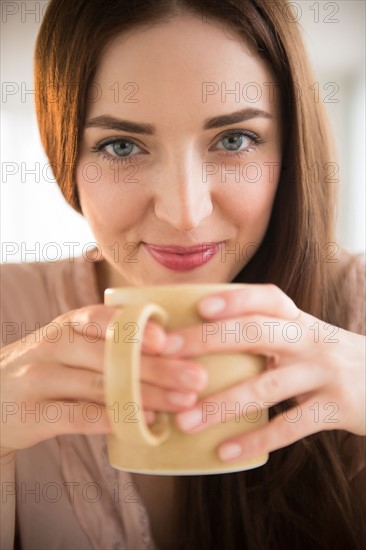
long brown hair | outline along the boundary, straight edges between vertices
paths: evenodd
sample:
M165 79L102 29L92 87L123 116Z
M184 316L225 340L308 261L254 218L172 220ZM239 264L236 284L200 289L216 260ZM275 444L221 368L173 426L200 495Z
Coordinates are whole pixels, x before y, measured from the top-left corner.
M320 103L315 101L311 89L315 81L309 67L296 20L296 14L286 0L216 0L50 0L37 40L35 55L36 108L41 138L57 182L66 199L77 211L81 212L74 176L85 119L86 99L101 54L112 38L132 28L166 20L182 13L189 12L209 21L218 21L236 31L251 48L271 65L280 90L285 137L282 171L267 232L255 255L234 281L275 283L293 299L300 308L323 320L341 327L348 327L346 299L342 290L340 269L331 254L336 248L333 229L335 198L332 155L328 130ZM175 550L251 549L316 548L360 549L366 528L362 524L362 510L366 505L366 497L355 498L342 458L342 443L347 433L340 431L321 432L271 454L267 464L255 470L222 475L176 477L179 522ZM270 418L286 410L294 403L284 402L270 409ZM355 440L355 452L362 452L362 438L347 435Z

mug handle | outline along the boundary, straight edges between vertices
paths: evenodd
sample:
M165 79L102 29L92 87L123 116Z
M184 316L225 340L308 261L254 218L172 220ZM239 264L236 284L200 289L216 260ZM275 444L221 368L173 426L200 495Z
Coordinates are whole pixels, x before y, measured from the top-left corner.
M112 320L112 324L108 328L106 336L105 355L105 393L108 416L112 426L113 434L120 443L127 445L158 446L168 438L171 431L169 413L162 412L156 413L156 420L150 428L146 423L142 406L140 383L141 344L146 323L151 318L165 326L169 314L157 304L149 303L148 304L132 306L128 305L123 307Z

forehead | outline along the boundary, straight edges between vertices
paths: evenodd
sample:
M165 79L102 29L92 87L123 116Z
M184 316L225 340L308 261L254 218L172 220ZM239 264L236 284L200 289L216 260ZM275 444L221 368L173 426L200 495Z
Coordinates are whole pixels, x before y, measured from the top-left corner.
M249 48L243 39L219 22L205 21L193 15L184 15L149 27L135 28L114 38L108 45L101 56L93 82L94 90L90 91L89 116L128 111L131 116L151 121L160 119L162 125L183 111L187 118L195 117L198 108L203 118L217 112L217 107L222 113L245 107L263 108L275 115L278 101L274 75L269 65ZM97 93L98 100L94 101Z

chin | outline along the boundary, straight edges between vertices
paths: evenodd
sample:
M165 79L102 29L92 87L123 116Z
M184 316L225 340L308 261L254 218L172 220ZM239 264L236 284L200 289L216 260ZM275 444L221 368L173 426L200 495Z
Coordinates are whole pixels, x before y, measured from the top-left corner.
M148 277L142 276L138 279L131 280L131 284L135 286L164 285L177 284L221 284L229 283L233 278L224 274L206 273L198 272L201 270L197 269L189 272L175 272L163 274L150 274Z

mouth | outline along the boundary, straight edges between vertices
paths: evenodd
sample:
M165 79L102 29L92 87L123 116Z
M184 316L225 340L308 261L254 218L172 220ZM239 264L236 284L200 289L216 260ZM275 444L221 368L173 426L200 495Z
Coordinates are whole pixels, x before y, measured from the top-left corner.
M173 271L189 271L197 268L208 262L216 255L219 250L219 246L223 242L205 242L189 247L174 245L155 245L146 243L142 243L149 254L161 265Z

